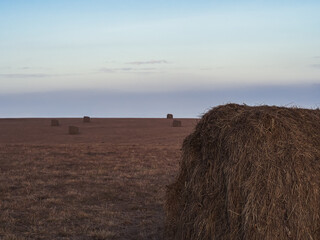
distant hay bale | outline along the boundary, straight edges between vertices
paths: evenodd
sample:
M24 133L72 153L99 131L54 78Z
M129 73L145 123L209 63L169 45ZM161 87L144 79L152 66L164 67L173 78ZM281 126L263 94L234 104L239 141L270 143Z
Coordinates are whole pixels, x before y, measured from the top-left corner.
M173 114L167 114L167 119L173 119Z
M73 135L78 134L79 134L79 127L73 126L69 126L69 134Z
M56 119L52 119L51 122L51 126L59 126L60 125L58 120Z
M85 123L89 123L90 121L90 117L88 116L84 116L83 119L84 124Z
M181 127L182 125L181 121L177 120L173 120L172 126L175 127Z
M249 107L244 105L230 104L214 108L204 115L196 127L194 132L185 139L183 144L179 175L175 182L168 186L166 197L166 239L188 240L213 239L262 239L266 240L283 239L320 239L320 110L314 110L268 106Z

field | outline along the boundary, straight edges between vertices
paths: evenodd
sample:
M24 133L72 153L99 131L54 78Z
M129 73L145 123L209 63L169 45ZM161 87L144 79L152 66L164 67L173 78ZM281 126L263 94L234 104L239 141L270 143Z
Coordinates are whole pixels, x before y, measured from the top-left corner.
M0 239L162 239L164 220L164 213L163 208L166 185L172 182L177 174L179 163L181 145L184 138L194 129L197 119L180 119L183 127L171 127L172 120L166 119L91 119L91 123L83 123L81 118L67 119L59 119L60 127L50 127L50 119L0 119ZM80 135L68 135L68 129L70 125L78 126L80 130Z

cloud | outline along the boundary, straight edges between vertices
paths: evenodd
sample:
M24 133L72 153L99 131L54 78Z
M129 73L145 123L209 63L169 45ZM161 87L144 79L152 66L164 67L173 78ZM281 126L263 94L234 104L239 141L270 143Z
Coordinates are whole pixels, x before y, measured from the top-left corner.
M148 71L155 70L157 69L155 68L139 68L138 70Z
M124 71L131 71L135 69L131 68L120 68L117 70Z
M164 60L151 60L149 61L139 61L129 62L126 64L139 65L154 64L168 64L168 61Z
M31 67L30 67L22 67L18 69L27 70L31 69Z
M111 68L101 68L97 71L107 73L111 73L115 72L115 69Z
M49 70L52 68L42 67L38 67L22 66L18 67L8 66L0 66L0 69L3 70L19 70L17 71L24 70L31 70L38 71Z
M44 74L0 74L0 77L3 78L42 78L55 76L56 75Z
M320 59L320 56L315 56L312 58L319 59Z
M311 66L309 67L315 68L319 68L320 70L320 64L312 64L308 66Z
M50 74L37 73L33 74L0 74L0 78L19 78L23 79L30 78L41 78L58 77L70 76L79 75L77 74Z
M157 69L155 68L103 68L99 69L99 72L109 73L122 72L129 72L146 71L152 71Z
M102 68L98 70L101 72L107 73L122 72L126 72L131 71L134 69L132 68Z

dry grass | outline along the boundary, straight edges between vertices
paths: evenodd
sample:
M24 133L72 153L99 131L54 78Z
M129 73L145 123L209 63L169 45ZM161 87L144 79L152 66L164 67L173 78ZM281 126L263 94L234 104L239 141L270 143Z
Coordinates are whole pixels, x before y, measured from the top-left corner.
M107 123L95 123L84 129L82 135L69 136L65 134L65 129L58 129L54 132L47 126L47 120L35 120L15 121L3 120L3 125L7 124L7 128L11 142L18 141L28 136L21 136L19 127L24 125L30 133L29 139L37 143L26 144L0 143L0 239L134 239L163 239L164 213L163 209L165 190L165 186L171 182L178 169L178 164L182 139L191 131L192 127L184 128L174 131L165 120L102 120ZM42 142L58 141L64 140L73 143L45 144L38 144L40 138ZM80 120L64 120L67 124L72 124ZM50 134L45 140L42 133L46 131ZM83 139L92 142L77 143ZM122 131L130 135L124 138ZM103 126L114 126L109 129ZM35 131L31 131L32 125Z
M51 126L59 126L59 120L55 119L52 119L51 122Z
M181 121L177 120L173 120L172 125L174 127L181 127L182 125Z
M78 134L79 134L79 127L73 126L69 126L69 134L73 135Z

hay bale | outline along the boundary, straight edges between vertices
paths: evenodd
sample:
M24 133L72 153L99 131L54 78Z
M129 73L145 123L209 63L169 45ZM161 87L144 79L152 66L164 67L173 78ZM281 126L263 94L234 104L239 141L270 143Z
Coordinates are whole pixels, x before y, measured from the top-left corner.
M52 119L51 122L51 126L59 126L60 125L58 120L56 119Z
M183 144L179 175L175 182L168 186L166 197L166 239L263 239L267 240L280 239L320 239L320 110L314 110L268 106L251 107L243 105L230 104L214 108L204 115L196 127L194 132L185 139Z
M181 127L182 125L181 121L177 120L173 120L172 126L175 127Z
M79 127L73 126L69 126L69 134L73 135L78 134L79 134Z
M173 119L173 114L167 114L167 119Z
M84 116L83 119L84 124L85 123L89 123L90 121L90 117L88 116Z

